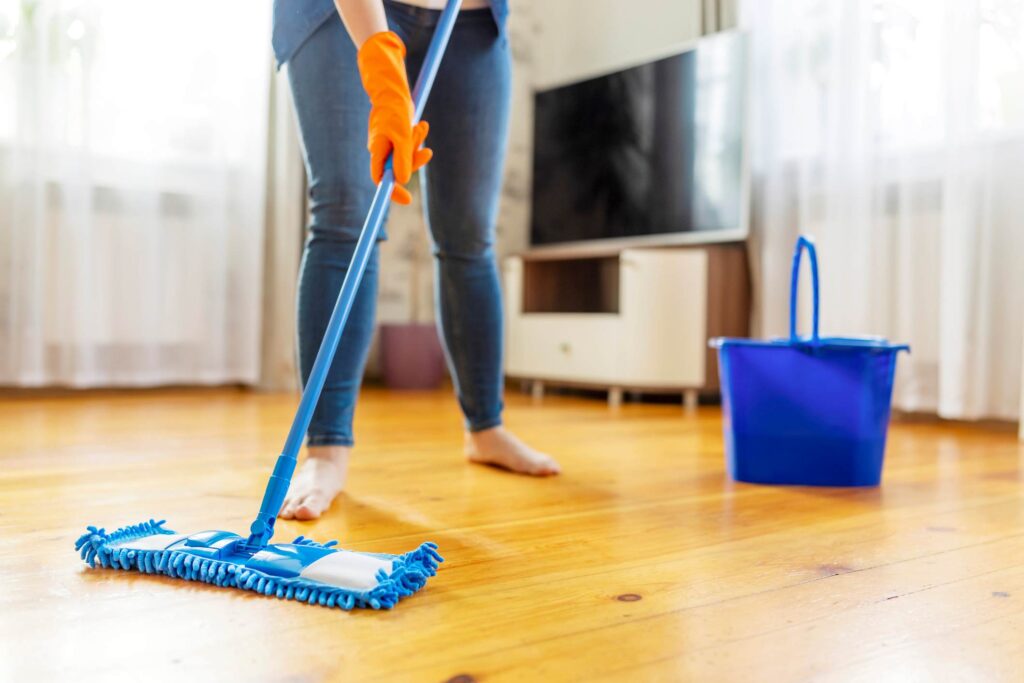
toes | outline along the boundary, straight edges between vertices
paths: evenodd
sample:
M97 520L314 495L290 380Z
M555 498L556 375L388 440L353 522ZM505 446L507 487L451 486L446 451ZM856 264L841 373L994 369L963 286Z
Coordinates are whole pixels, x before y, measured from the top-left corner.
M548 457L542 457L536 461L530 472L535 476L550 476L559 474L561 470L560 467L556 461Z
M317 490L306 495L301 501L299 506L312 511L319 515L329 505L330 500L323 491Z
M318 493L306 494L296 506L294 512L295 518L303 521L307 521L319 518L324 510L327 506L322 495Z
M295 519L299 521L311 521L319 518L320 514L309 507L303 506L299 506L295 512Z
M558 466L553 463L542 463L535 472L539 476L552 476L561 472Z
M290 498L286 498L278 515L279 518L289 520L294 518L294 501Z
M304 502L297 507L295 511L295 519L302 521L309 521L319 518L322 512L322 507L318 501L307 501L308 502Z

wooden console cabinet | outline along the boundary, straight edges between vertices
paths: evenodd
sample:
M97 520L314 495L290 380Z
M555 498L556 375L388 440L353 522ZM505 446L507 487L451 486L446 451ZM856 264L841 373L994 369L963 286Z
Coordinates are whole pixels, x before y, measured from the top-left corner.
M686 247L629 248L613 251L538 250L506 259L503 265L506 305L506 373L508 377L532 381L535 394L542 394L544 384L607 388L611 404L620 404L623 391L682 394L687 407L696 405L699 393L718 391L717 355L707 344L714 336L749 336L750 286L745 247L742 243Z

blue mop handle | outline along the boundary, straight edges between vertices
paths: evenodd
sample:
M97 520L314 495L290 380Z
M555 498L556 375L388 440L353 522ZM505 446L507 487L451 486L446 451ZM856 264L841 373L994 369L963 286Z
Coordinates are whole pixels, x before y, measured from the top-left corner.
M349 267L284 446L268 482L258 515L250 527L251 535L246 544L253 550L264 547L273 535L274 523L285 498L297 461L297 456L307 431L374 245L378 237L394 187L394 175L389 158L363 226ZM449 0L440 16L412 93L414 108L413 122L419 122L463 0Z

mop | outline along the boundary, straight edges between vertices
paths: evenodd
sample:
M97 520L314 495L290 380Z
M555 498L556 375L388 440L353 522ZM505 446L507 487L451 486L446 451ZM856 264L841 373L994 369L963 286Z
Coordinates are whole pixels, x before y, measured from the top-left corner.
M430 541L403 555L354 552L336 548L336 541L321 543L300 536L291 543L271 543L275 521L285 498L301 447L370 255L379 234L395 184L389 159L366 219L317 356L282 451L271 473L257 517L252 523L248 537L225 531L205 531L189 535L176 533L164 527L164 521L151 520L109 532L91 525L74 546L88 566L143 572L257 592L264 595L348 610L354 608L391 608L423 587L444 560ZM449 0L440 17L412 93L414 104L414 123L420 118L462 1Z

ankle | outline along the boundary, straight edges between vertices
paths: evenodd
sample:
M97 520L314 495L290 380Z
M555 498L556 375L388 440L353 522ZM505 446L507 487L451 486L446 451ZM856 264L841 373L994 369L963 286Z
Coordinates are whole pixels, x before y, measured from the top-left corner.
M497 438L501 438L505 433L504 427L501 424L481 430L475 431L466 430L465 434L466 440L477 443L484 442Z
M307 458L317 460L339 463L346 463L351 453L351 447L339 445L327 445L323 446L311 446L307 447Z
M492 432L494 428L475 432L465 431L464 446L464 451L468 454L472 454L477 453L483 450L488 450L488 445L493 442L494 436L484 432Z

